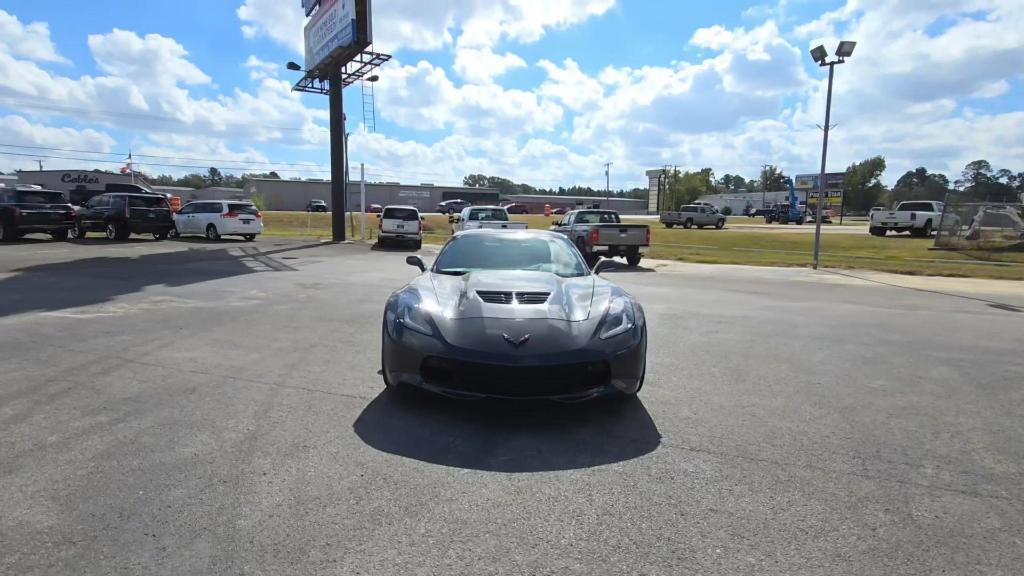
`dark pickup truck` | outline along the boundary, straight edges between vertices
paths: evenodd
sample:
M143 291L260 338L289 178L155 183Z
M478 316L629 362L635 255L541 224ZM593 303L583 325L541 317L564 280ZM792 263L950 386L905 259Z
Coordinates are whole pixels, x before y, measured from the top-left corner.
M618 213L610 210L576 210L568 212L560 221L554 221L551 230L566 235L577 247L591 268L602 257L625 257L629 266L638 266L650 243L650 227L643 224L623 224Z
M39 189L40 188L0 188L0 241L10 241L30 233L48 233L54 240L61 241L68 239L69 231L75 226L75 212L62 192Z

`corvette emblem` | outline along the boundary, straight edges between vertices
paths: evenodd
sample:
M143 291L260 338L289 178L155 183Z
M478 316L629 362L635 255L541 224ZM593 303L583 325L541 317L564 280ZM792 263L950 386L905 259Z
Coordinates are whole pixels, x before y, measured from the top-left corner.
M503 334L503 338L505 342L517 349L519 348L528 342L530 338L530 334L527 334L518 339L513 338L507 334Z

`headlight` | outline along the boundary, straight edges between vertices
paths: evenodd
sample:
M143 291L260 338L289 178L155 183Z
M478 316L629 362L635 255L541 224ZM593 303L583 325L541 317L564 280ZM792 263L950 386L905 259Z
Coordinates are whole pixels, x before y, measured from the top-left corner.
M607 310L600 335L600 339L609 339L630 331L635 327L635 312L632 303L627 299L623 297L617 297L611 301Z
M429 311L425 310L419 295L414 292L405 291L400 295L395 307L395 315L389 319L392 323L389 329L395 337L395 330L400 326L424 335L432 336L433 332L429 318Z

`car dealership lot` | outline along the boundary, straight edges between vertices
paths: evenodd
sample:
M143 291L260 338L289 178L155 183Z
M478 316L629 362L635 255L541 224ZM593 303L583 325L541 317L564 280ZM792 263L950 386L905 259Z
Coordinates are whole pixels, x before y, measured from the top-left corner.
M255 241L17 242L0 249L0 573L363 574L738 574L1014 574L1024 562L1024 394L1020 385L1024 292L936 284L910 289L810 270L647 264L648 268L607 274L638 297L647 311L650 345L647 383L635 402L570 405L459 401L384 392L380 379L380 321L385 297L418 273L403 263L407 253L272 238Z

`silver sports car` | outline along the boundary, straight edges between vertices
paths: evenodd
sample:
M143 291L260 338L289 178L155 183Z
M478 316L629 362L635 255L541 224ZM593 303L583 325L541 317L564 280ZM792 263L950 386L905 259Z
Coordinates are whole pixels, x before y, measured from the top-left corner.
M414 386L454 397L547 398L573 402L608 394L635 395L644 383L646 363L646 325L642 307L623 289L591 272L576 248L564 236L545 231L472 230L458 233L446 243L429 271L417 255L406 259L423 273L387 300L382 331L382 374L388 387Z

